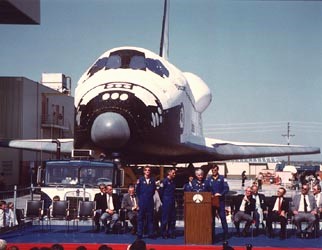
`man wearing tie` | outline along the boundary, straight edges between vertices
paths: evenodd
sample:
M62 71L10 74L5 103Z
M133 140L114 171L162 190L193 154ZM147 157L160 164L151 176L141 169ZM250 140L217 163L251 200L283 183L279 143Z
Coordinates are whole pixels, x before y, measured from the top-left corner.
M135 189L134 185L129 185L128 189L128 193L123 196L122 201L122 206L121 204L122 209L126 209L126 213L133 227L131 231L132 234L136 234L137 230L137 220L139 207L138 206L138 200L136 195L135 194Z
M100 183L99 187L100 189L100 193L95 194L94 201L96 201L96 208L97 208L94 219L96 226L96 231L99 232L100 226L99 222L100 220L103 224L105 228L105 233L109 233L113 228L115 224L119 218L119 216L117 212L119 208L119 203L117 194L113 194L113 189L111 185L104 186L106 185ZM108 226L108 221L110 221L110 222Z
M322 197L321 188L320 184L317 184L313 186L313 194L315 198L318 210L319 215L321 212L322 214Z
M260 193L258 193L259 187L260 186L254 185L252 187L253 198L255 199L255 210L254 214L255 224L256 229L255 234L258 235L259 233L259 226L261 223L264 229L263 218L264 220L264 213L266 213L267 206L266 203L265 195Z
M268 232L268 236L272 238L274 237L272 227L272 222L280 222L281 224L280 239L285 239L286 237L287 212L289 209L289 203L284 197L284 196L286 192L285 188L281 187L277 190L277 196L273 196L271 200L273 202L269 202L268 207L268 213L266 221L266 224Z
M251 187L247 187L244 195L239 195L234 198L232 205L233 217L233 221L235 225L237 231L237 235L239 238L240 234L240 222L242 221L246 221L246 223L243 231L242 234L244 237L248 237L249 229L253 221L252 213L254 213L255 209L255 200L252 196L252 192Z
M309 188L307 184L303 184L302 187L301 194L294 195L292 207L292 211L294 215L294 223L297 227L297 234L303 233L302 229L301 228L301 222L306 221L304 222L308 222L307 228L303 231L307 231L305 237L308 237L308 233L311 233L316 219L317 209L316 202L314 196L308 194L309 190Z

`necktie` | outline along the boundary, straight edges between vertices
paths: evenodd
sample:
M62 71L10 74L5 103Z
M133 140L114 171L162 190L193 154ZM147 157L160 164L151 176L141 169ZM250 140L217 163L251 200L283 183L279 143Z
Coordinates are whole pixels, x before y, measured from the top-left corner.
M131 199L133 206L136 206L136 201L134 195L131 195Z
M304 212L307 213L307 207L308 205L306 199L306 195L303 195L304 203Z
M281 214L281 197L279 197L278 206L278 214Z

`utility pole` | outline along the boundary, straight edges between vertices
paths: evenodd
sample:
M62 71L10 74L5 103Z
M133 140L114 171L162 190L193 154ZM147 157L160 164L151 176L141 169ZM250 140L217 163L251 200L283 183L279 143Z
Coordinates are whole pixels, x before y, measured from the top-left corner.
M287 134L282 134L283 137L287 137L287 145L290 145L290 138L296 135L292 134L290 134L290 122L288 122L287 125ZM288 165L290 165L290 155L288 155Z

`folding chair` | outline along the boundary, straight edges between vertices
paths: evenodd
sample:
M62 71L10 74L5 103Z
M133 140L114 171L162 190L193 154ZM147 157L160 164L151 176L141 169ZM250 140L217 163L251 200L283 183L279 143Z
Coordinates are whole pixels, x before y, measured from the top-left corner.
M96 202L94 201L79 201L78 208L78 213L76 222L77 228L78 231L78 222L80 221L84 221L91 220L92 222L92 227L94 230L95 225L94 222L94 218L96 207Z
M69 213L69 201L61 200L59 201L53 201L52 208L49 218L50 228L51 230L51 222L55 220L62 220L66 222L67 226L67 230L69 231L69 220L70 222Z
M25 208L26 213L23 219L25 220L23 221L31 220L33 225L33 223L34 221L38 221L39 225L41 221L42 230L43 228L43 215L44 201L42 200L27 200L26 203L26 210Z

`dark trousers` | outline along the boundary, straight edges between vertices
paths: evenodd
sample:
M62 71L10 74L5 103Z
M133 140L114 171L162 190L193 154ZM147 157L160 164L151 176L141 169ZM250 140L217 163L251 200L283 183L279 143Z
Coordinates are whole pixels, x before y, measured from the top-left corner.
M215 221L215 216L218 214L220 218L222 226L222 227L224 234L227 234L228 232L228 227L226 218L225 203L221 201L220 200L219 207L212 207L212 211L214 220L212 221ZM215 223L213 223L213 227L215 227Z
M269 213L266 219L266 223L267 229L269 233L272 233L272 222L280 222L281 226L281 234L285 234L286 230L287 218L284 217L279 215L278 212L272 211L274 212L269 212Z
M175 235L176 214L176 212L175 203L171 201L172 202L164 202L162 206L161 215L161 232L162 236L170 236L170 237Z
M147 226L148 231L148 235L151 236L153 235L153 207L145 206L146 207L142 206L144 207L140 207L138 215L137 234L140 237L142 237L144 232L144 229L145 221Z

